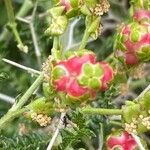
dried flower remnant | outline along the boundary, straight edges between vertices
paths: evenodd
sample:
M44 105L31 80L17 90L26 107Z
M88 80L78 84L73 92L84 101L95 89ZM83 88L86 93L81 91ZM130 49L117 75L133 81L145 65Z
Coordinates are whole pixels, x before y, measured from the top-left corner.
M38 122L40 126L44 127L49 125L51 121L51 118L44 114L42 114L32 113L31 116L32 120L37 122L37 124Z
M90 9L94 15L98 16L102 16L103 14L108 12L110 7L110 5L108 1L106 0L102 0L98 5L97 3L95 7Z

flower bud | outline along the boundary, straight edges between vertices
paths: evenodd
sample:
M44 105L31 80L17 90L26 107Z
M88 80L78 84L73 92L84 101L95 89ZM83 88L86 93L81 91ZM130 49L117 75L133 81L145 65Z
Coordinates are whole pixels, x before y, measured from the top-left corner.
M68 20L66 16L60 16L52 18L52 21L49 28L45 31L45 34L50 35L50 36L53 35L55 36L60 35L64 33L66 29L68 24Z
M65 8L66 7L61 6L60 7L56 7L52 8L49 10L48 11L48 15L49 13L52 17L56 17L61 16Z
M100 31L99 33L100 29L99 31L100 27L100 17L96 17L98 18L94 18L90 26L89 27L88 31L93 38L96 39L98 38L100 32L101 33Z
M80 9L81 13L87 16L90 16L91 14L91 12L87 6L88 5L83 4L85 5L82 5Z

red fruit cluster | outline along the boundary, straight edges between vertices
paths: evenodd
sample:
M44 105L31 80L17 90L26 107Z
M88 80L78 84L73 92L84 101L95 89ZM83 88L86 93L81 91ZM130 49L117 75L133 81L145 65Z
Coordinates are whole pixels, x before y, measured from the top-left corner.
M120 59L123 62L128 65L132 65L131 66L139 64L141 62L145 62L150 60L150 11L143 10L139 10L135 12L133 17L134 19L134 21L126 25L127 24L125 24L121 26L117 35L117 37L115 45L115 53L116 57Z
M113 78L113 71L111 67L107 63L103 62L96 62L96 55L93 53L89 51L79 51L77 52L71 52L71 54L64 60L60 61L54 65L54 67L52 70L52 83L55 89L59 92L65 93L67 97L72 99L79 100L84 100L91 99L95 98L97 90L105 90L108 88L108 84Z
M125 132L119 132L113 135L110 135L107 140L107 150L116 150L114 149L119 150L135 150L139 147L138 146L135 140L128 132L124 131Z

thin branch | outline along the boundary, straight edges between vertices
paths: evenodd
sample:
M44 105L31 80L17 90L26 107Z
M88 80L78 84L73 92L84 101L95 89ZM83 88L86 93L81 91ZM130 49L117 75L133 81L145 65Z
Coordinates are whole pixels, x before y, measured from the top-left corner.
M55 142L61 128L62 128L63 120L63 119L66 114L67 113L61 113L60 119L57 127L54 133L54 135L53 135L51 140L47 148L47 150L51 150Z
M15 102L15 98L13 98L7 95L0 93L0 99L11 104L14 104Z
M7 63L22 69L27 71L29 73L36 74L40 74L41 72L31 68L25 66L17 63L13 61L3 58L2 60Z
M43 13L39 13L38 16L39 19L42 19L48 15L48 12L41 12ZM25 19L27 20L31 20L32 16L33 15L28 15L30 16L26 16Z
M142 92L142 93L134 100L137 101L143 97L150 89L150 83Z
M36 0L34 8L32 12L31 19L31 21L34 21L35 13L36 15L37 6L37 2Z
M21 109L22 107L28 100L32 94L42 82L44 77L43 78L43 74L41 74L30 87L20 99L18 103L16 104L15 102L14 105L9 110L0 120L0 130L4 128L7 123L11 121L15 118L22 113L27 110L27 107L26 107L22 109Z
M103 129L103 125L104 124L100 123L100 127L99 140L99 145L97 150L102 150L104 142L104 138Z
M36 58L37 56L37 61L39 66L41 66L41 55L40 48L39 47L37 38L34 26L33 22L34 24L34 20L37 7L37 3L36 1L35 6L33 10L31 20L29 24L30 29L32 37L34 47Z
M40 67L41 65L41 53L38 45L37 38L34 27L32 21L29 26L30 26L31 33L34 47L36 58L37 56L37 60Z
M23 22L27 24L29 24L29 26L31 33L34 47L35 53L39 67L40 67L42 62L41 59L41 55L40 48L39 47L37 38L34 26L35 13L36 13L37 6L37 2L36 2L32 13L31 17L27 19L25 18L17 17L18 20Z
M30 87L20 99L17 104L14 104L12 108L9 110L16 111L18 109L20 109L27 101L37 88L43 81L44 77L45 76L41 73L38 77Z
M16 19L22 22L29 24L31 22L29 20L19 17L16 18Z

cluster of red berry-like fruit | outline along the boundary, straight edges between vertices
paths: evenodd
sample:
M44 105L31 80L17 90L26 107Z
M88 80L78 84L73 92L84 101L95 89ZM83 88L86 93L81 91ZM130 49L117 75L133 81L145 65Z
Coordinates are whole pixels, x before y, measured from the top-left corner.
M125 64L129 66L132 66L140 64L141 62L145 62L150 61L150 11L148 10L137 10L136 12L135 10L133 17L133 21L127 24L123 24L119 27L119 31L116 38L115 49L115 54L117 58Z
M57 62L53 67L52 72L52 76L51 81L54 87L57 91L65 94L67 99L74 100L82 101L87 100L85 101L94 99L98 90L104 90L108 89L108 85L113 78L113 71L111 67L108 63L104 62L96 62L96 56L92 51L82 50L84 51L79 51L69 52L69 56L66 56L66 58Z

